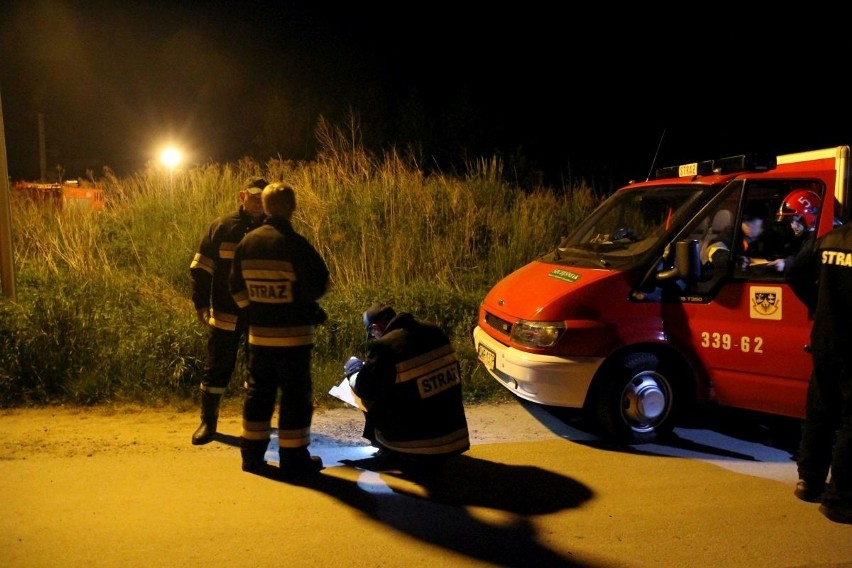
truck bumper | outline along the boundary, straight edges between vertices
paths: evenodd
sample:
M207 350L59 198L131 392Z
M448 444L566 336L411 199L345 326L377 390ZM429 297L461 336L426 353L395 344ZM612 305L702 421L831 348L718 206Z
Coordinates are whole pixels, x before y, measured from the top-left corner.
M532 354L509 347L494 339L478 326L473 330L473 339L480 361L492 376L517 396L526 400L544 405L575 408L583 407L591 381L604 359L597 357L581 357L571 358Z

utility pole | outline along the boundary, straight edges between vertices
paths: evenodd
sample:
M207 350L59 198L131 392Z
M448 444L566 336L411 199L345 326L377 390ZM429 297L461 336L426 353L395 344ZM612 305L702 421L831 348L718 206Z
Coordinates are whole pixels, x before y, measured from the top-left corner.
M12 241L10 191L6 148L5 141L5 129L3 121L2 98L0 98L0 284L3 296L15 302L16 299L14 264Z
M47 183L47 165L46 146L45 123L45 117L44 113L38 113L38 135L40 167L40 183Z

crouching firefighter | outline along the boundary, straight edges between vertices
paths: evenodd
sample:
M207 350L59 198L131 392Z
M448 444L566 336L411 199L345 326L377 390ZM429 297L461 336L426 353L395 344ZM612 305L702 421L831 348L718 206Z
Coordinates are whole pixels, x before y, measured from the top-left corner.
M378 448L377 457L408 473L436 473L447 458L463 453L471 447L463 403L460 365L455 351L447 335L435 325L418 321L409 313L397 314L392 307L374 304L362 315L368 338L366 361L350 358L343 370L354 392L360 397L366 409L363 436Z

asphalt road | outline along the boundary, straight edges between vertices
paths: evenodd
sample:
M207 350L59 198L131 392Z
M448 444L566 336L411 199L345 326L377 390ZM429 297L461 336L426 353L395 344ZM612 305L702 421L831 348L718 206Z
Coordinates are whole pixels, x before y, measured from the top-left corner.
M792 495L796 474L791 450L796 436L791 425L721 414L708 423L680 429L668 443L615 448L602 443L568 414L514 402L491 409L486 419L469 409L475 445L434 479L411 479L394 470L382 470L370 459L371 449L317 429L312 448L327 464L321 474L304 483L287 483L244 473L239 469L239 416L223 419L217 440L201 448L189 445L189 436L198 422L195 409L180 414L148 411L101 416L86 412L28 415L26 410L0 415L0 559L9 567L220 566L234 567L329 566L382 567L440 566L735 567L852 566L852 526L833 523ZM274 444L267 457L275 460Z

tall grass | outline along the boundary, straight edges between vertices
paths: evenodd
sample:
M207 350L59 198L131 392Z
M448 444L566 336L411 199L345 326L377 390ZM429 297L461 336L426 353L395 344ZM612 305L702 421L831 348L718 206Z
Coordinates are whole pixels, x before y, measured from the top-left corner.
M339 404L325 393L340 379L343 362L363 345L362 310L373 301L386 302L442 326L450 335L462 359L466 398L469 402L505 397L505 391L478 366L470 338L480 300L495 281L552 247L564 233L597 204L592 189L582 184L572 188L523 190L506 183L498 157L471 162L465 175L424 174L413 159L394 151L376 157L365 152L353 135L321 123L317 133L323 149L315 162L298 162L274 159L262 164L246 159L237 163L201 165L169 175L154 163L132 176L120 179L107 170L97 184L105 193L106 209L98 212L33 204L13 196L13 228L18 301L0 301L0 406L61 403L92 404L121 401L151 403L192 400L202 377L207 333L196 321L190 298L189 262L212 219L237 208L237 192L247 177L262 176L271 181L287 180L297 188L297 210L292 223L324 256L332 274L332 288L322 303L330 318L318 333L314 362L315 397L318 405ZM234 377L226 397L240 396L241 378ZM246 372L241 361L237 374Z

